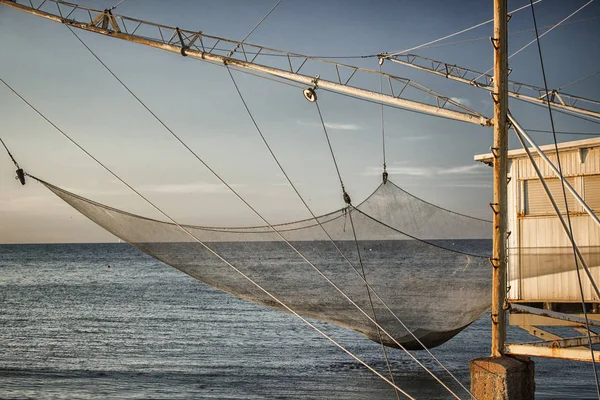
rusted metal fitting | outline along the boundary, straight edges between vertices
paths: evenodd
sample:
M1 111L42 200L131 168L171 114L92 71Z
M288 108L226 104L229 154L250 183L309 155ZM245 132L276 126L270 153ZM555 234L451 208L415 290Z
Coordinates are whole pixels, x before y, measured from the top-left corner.
M498 268L499 266L499 261L501 261L497 258L489 257L488 259L493 268Z
M490 41L495 50L498 50L499 48L498 41L499 43L500 39L492 37L490 37Z
M493 210L494 214L496 214L497 215L499 211L497 210L498 204L499 203L489 203L491 209Z
M498 158L499 156L499 148L495 147L490 147L490 151L494 157L494 158Z
M345 203L350 205L351 203L351 199L347 192L345 190L343 193L343 198L345 202Z
M493 324L498 324L498 314L492 313L490 315L490 319L491 319Z

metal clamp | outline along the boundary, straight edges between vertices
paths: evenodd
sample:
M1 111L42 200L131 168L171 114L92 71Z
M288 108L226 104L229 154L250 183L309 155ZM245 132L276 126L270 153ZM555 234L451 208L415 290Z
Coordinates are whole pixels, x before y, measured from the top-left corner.
M492 37L490 37L490 41L495 50L497 50L499 49L499 45L497 44L500 40L500 39Z
M490 151L494 157L494 158L498 158L499 156L499 148L497 147L490 147Z
M182 56L186 57L187 56L186 51L189 47L185 45L185 43L179 27L176 27L175 29L178 36L181 44L181 48L180 52Z
M490 263L493 267L494 268L498 268L499 266L499 258L497 258L489 257L488 259Z
M489 203L490 208L492 209L495 215L496 215L500 212L497 210L498 204L499 203Z
M343 193L343 198L346 204L350 205L351 203L351 199L347 192L345 190Z
M498 98L499 94L495 92L490 92L490 94L494 103L497 104L498 104L499 100Z
M303 90L303 94L306 100L310 102L315 102L317 99L316 90L318 87L318 81L321 75L317 74L313 80L312 79L313 87L311 88L306 88Z
M498 314L492 313L490 315L490 319L491 319L493 324L497 325L498 323Z
M23 169L20 168L16 170L16 175L15 179L19 180L22 185L25 185L25 174Z

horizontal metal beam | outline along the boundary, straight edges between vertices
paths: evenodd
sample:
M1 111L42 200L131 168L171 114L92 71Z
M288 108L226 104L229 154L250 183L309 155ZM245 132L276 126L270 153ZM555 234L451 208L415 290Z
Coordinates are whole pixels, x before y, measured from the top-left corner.
M587 346L589 346L589 341L587 335L582 337L566 338L562 338L553 340L549 340L534 342L522 343L518 343L521 345L528 345L536 347L568 348ZM600 343L600 337L596 336L592 336L592 344L595 345Z
M521 328L525 330L531 335L541 339L545 341L552 340L559 340L563 339L562 337L551 333L538 327L534 326L520 326Z
M583 361L592 362L590 361L600 362L600 352L594 351L594 358L592 361L592 352L588 349L561 348L532 346L528 344L506 344L503 354L533 356L538 357L564 359L579 361Z
M509 321L511 326L518 326L526 329L526 327L531 326L537 327L541 326L545 327L556 326L569 327L573 328L586 326L584 324L577 322L572 322L564 320L551 318L550 317L530 314L522 313L509 313ZM588 318L591 320L600 321L600 315L588 313ZM583 317L583 314L577 314L573 316Z
M0 0L0 5L5 5L41 17L79 29L155 48L173 53L223 65L227 65L300 83L313 88L319 88L401 108L483 126L492 126L492 120L472 110L413 81L374 71L322 60L305 56L238 42L197 32L186 31L178 28L112 14L109 10L101 11L57 0L48 0L43 2L45 8L49 4L55 4L60 15L37 8L10 0ZM380 93L347 84L357 71L376 74L390 81L390 94ZM301 74L297 71L309 60L335 66L339 82ZM287 57L290 65L289 70L274 67L253 62L258 57L264 57L265 52L274 52L280 57ZM436 100L434 105L400 97L408 87ZM234 45L238 52L231 51L226 54L217 54L221 49L216 48L219 43ZM90 15L90 21L85 22L71 18L77 11L83 11ZM157 37L142 36L134 34L141 27L154 30ZM292 68L292 58L305 60L297 69ZM343 68L352 73L348 79L342 79L340 72ZM392 82L403 86L397 96L394 92ZM125 21L136 27L129 34ZM456 109L448 109L449 104ZM208 45L205 41L210 41L212 45ZM246 51L252 48L252 54ZM249 53L255 57L249 58Z
M518 312L526 313L544 317L552 318L553 319L571 322L577 324L585 325L586 323L585 318L579 317L574 315L536 308L534 307L526 306L516 303L511 303L511 313ZM587 318L590 326L600 327L600 321L592 318Z
M427 72L489 91L493 91L493 76L448 63L427 58L412 54L391 56L381 55L382 58L400 64ZM576 103L585 103L596 106L600 105L600 102L595 100L560 92L556 90L551 91L547 97L545 89L531 85L519 82L509 81L509 87L508 92L509 96L521 100L540 105L545 105L549 104L555 108L600 119L600 112L580 107L575 106Z

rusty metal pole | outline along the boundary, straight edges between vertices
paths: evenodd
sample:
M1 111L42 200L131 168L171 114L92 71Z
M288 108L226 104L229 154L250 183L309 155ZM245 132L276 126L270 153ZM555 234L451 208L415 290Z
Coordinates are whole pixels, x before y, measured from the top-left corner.
M494 211L493 222L493 254L492 258L493 270L492 305L491 313L492 321L492 357L501 357L503 353L506 336L506 320L505 313L507 257L506 250L507 226L507 158L508 136L507 132L508 88L507 24L508 18L507 0L494 0L494 35L492 39L494 50L494 87L492 95L494 103L494 142L492 150L494 157L494 198L492 207Z

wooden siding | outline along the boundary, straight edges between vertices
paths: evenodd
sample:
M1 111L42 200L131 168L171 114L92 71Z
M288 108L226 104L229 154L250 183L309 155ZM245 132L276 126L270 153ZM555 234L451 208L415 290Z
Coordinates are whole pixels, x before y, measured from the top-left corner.
M580 298L577 273L573 254L568 237L565 232L549 201L534 169L526 155L520 154L512 157L509 173L511 179L508 185L508 219L510 235L508 239L509 253L509 298L513 300L559 302L579 302ZM586 201L593 210L600 211L600 147L591 146L581 149L573 148L564 149L560 154L561 167L564 175L574 188ZM584 211L571 194L567 193L568 202L575 240L580 248L596 282L600 285L600 228ZM534 157L545 179L549 178L547 182L562 212L564 212L564 203L560 181L540 157ZM585 299L589 301L599 301L585 273L582 272ZM550 150L545 151L556 166L557 156Z

